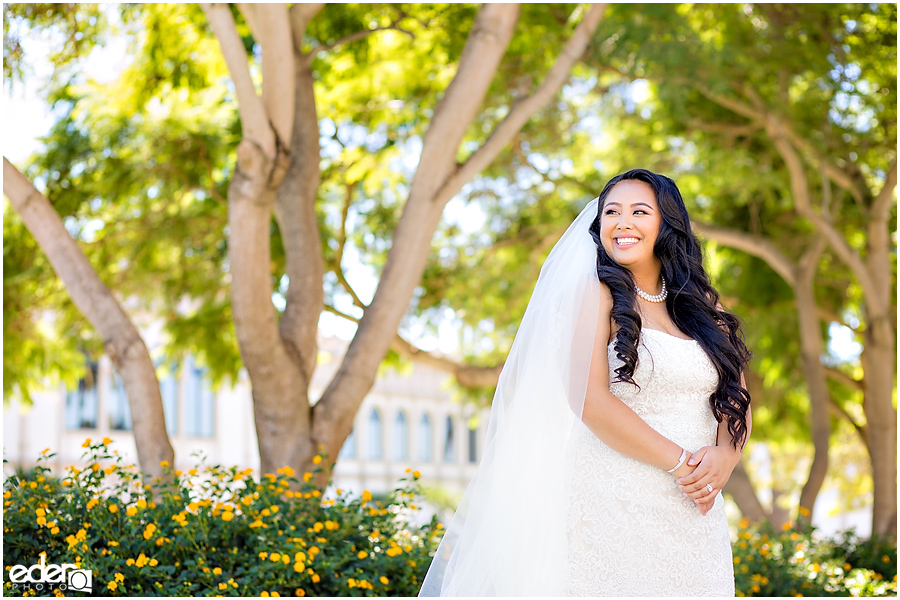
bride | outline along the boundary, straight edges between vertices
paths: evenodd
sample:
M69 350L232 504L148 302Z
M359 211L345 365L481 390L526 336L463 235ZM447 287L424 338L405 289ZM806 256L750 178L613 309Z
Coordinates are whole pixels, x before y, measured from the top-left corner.
M730 542L721 491L738 462L750 431L749 397L741 374L751 355L741 339L738 318L722 309L702 265L702 255L681 196L672 179L636 168L613 178L571 225L547 258L497 385L482 461L439 547L420 591L420 596L547 595L669 596L734 595L734 580Z

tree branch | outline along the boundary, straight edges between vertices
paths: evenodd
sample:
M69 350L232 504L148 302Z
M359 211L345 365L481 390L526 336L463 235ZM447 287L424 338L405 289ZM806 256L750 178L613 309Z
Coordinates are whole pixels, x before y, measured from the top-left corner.
M292 4L289 10L289 16L291 25L294 51L296 56L304 56L303 47L303 43L306 30L309 23L322 9L326 3L305 3L301 2Z
M280 142L281 149L286 152L290 149L294 114L295 94L290 92L294 89L294 62L292 50L292 33L286 5L282 3L263 3L254 5L260 37L256 38L262 49L262 97L266 112Z
M790 175L792 194L799 214L808 219L828 242L838 257L853 271L861 286L867 302L877 314L883 313L885 308L877 291L877 286L859 253L849 245L839 231L813 209L810 199L808 184L804 167L797 153L787 138L783 124L775 115L770 114L766 118L766 131L787 166Z
M890 210L894 195L894 190L897 184L897 160L895 156L887 173L885 182L881 190L874 200L871 208L871 212L874 219L882 221L888 221Z
M421 350L397 334L391 346L397 353L419 363L430 366L454 375L458 383L464 387L475 387L496 386L503 364L487 367L479 367L460 363L439 355Z
M831 378L847 385L859 391L864 391L864 382L856 379L836 368L824 366L824 368L827 375Z
M746 136L763 128L760 123L739 124L727 123L717 123L707 122L697 119L693 119L689 121L689 127L710 133L717 133L737 137Z
M26 177L4 157L3 162L3 192L47 258L54 271L61 280L73 303L97 331L102 339L105 353L109 356L123 380L132 417L136 448L143 471L153 476L164 476L159 465L161 460L174 461L174 452L167 435L158 380L144 340L108 286L103 282L78 244L66 230L62 220L47 197L39 192Z
M860 436L865 445L868 447L869 443L868 438L868 426L858 423L852 415L841 405L832 398L830 398L830 407L841 417L848 421L854 428Z
M722 95L714 92L701 83L695 82L692 84L700 93L715 103L740 115L753 121L756 121L761 123L765 121L765 114L755 109L751 106L734 99Z
M238 102L239 113L241 118L243 138L253 142L262 150L269 159L274 159L276 151L276 143L275 136L270 126L263 101L258 96L249 71L246 53L227 4L217 3L201 3L201 7L209 20L218 41L233 81Z
M342 211L341 227L338 237L338 245L337 255L335 259L335 267L333 270L339 282L345 290L352 298L355 305L365 310L367 306L359 297L346 278L343 272L342 264L342 260L346 242L347 241L346 224L352 199L353 183L345 183L346 191L345 202Z
M402 356L419 363L430 366L453 375L461 386L470 388L475 387L496 386L503 364L487 367L481 367L459 363L443 356L422 350L407 341L397 333L390 347ZM329 305L325 305L325 311L358 324L360 320Z
M703 236L717 243L740 250L763 260L793 288L797 284L796 273L796 265L786 256L767 238L691 220L692 227Z
M609 3L599 3L592 5L569 39L560 53L555 63L533 94L515 102L510 111L479 149L474 152L463 164L458 167L444 183L435 197L436 202L443 205L477 174L487 168L503 148L512 141L515 136L536 111L553 97L568 79L574 65L584 54Z

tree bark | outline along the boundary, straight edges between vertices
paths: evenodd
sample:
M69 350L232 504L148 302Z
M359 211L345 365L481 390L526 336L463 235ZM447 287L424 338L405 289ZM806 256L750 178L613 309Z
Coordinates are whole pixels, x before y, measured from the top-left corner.
M42 195L4 156L3 163L3 191L46 255L54 270L66 286L73 302L103 338L105 351L122 378L129 404L138 459L142 472L150 477L166 477L160 463L165 460L174 465L174 452L167 434L159 384L148 350L138 331L110 290L101 280L76 242L68 233L60 217L46 196Z
M263 49L263 96L258 95L250 78L247 57L229 10L224 4L203 5L220 45L234 83L242 122L242 139L237 148L237 165L228 190L229 253L233 317L242 360L251 379L254 413L262 472L273 472L280 467L301 465L312 455L312 448L308 433L310 426L310 412L306 394L308 383L297 352L284 342L279 331L278 317L271 299L273 289L271 272L270 227L277 191L286 174L295 115L294 100L280 97L275 89L278 84L294 89L295 63L284 58L293 56L293 40L288 15L283 6L255 5L250 13L254 27L268 36L259 43L269 47Z
M795 304L799 325L802 367L810 401L810 423L811 435L814 448L814 456L806 482L801 491L799 506L808 510L811 515L819 492L826 477L829 461L829 447L831 431L829 410L830 398L825 371L820 358L824 353L820 323L817 315L814 285L819 259L824 249L825 241L818 237L810 249L805 252L796 268Z
M490 137L463 165L456 165L455 156L464 133L476 115L511 38L519 13L518 5L485 4L481 8L460 59L457 73L435 110L435 115L424 138L421 158L373 301L365 310L356 334L335 377L314 409L313 435L316 443L334 457L352 428L353 416L373 383L377 368L396 336L396 330L424 270L432 236L440 220L444 205L474 175L489 164L535 111L557 93L577 60L582 56L601 18L605 5L592 6L532 99L516 104Z

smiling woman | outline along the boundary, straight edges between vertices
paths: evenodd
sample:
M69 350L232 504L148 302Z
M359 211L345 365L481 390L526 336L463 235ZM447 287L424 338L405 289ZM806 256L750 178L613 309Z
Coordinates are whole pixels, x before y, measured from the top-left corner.
M638 168L611 179L597 200L590 202L552 250L543 267L497 387L482 462L438 550L419 595L589 595L593 596L734 595L734 581L728 527L720 492L737 463L749 432L749 397L740 380L749 355L741 339L737 319L717 306L718 294L709 284L681 195L671 179Z

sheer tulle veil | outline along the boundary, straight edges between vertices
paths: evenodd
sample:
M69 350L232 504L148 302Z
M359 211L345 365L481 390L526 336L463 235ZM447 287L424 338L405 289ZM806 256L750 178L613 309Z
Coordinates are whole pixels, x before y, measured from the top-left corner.
M599 284L596 269L596 247L588 228L597 215L597 198L588 204L556 244L544 264L501 375L494 395L482 460L442 540L420 590L419 596L564 596L568 553L566 525L568 467L567 446L576 427L580 427L599 304Z

